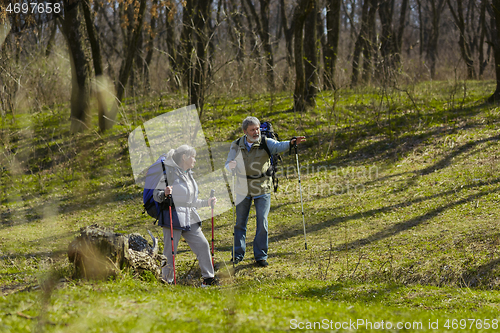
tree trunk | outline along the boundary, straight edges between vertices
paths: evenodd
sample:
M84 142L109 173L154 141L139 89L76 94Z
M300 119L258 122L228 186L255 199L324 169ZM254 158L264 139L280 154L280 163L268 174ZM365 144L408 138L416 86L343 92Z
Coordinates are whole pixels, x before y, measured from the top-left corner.
M257 47L258 43L255 37L253 24L252 19L252 15L250 14L250 10L248 9L248 5L247 0L241 0L242 2L242 6L244 14L244 16L246 19L248 27L248 35L251 47L250 56L252 59L257 60L258 58L258 51Z
M268 88L269 92L274 92L274 59L272 47L270 39L269 20L269 8L270 0L260 0L261 24L262 31L261 36L263 42L263 46L265 54L266 64L266 71Z
M422 60L423 53L424 49L424 25L423 21L424 21L422 9L422 5L421 0L416 0L417 4L418 13L419 19L419 50L420 60Z
M254 5L252 0L247 0L246 2L249 8L253 18L257 25L257 30L262 42L264 54L266 65L266 71L267 85L270 92L274 90L274 60L272 46L270 42L269 21L269 6L270 0L260 0L260 9L261 17L258 16Z
M188 89L188 94L192 94L189 90L191 86L192 76L192 64L193 40L192 32L194 28L193 25L192 17L194 14L194 0L186 0L185 5L183 8L183 17L182 19L183 23L180 42L182 50L182 57L181 74L183 82L182 81L182 86Z
M438 45L439 37L440 21L441 15L443 11L445 3L445 0L429 0L431 7L431 22L432 22L427 43L426 44L426 58L429 64L431 79L435 79L435 71L438 54Z
M94 69L96 80L103 75L103 69L101 51L100 41L94 24L94 17L92 14L90 5L89 0L84 0L81 2L85 20L87 32L89 40L91 47ZM107 107L102 92L97 88L97 93L98 121L99 129L102 133L108 128L109 128L113 125L106 119Z
M284 0L280 0L280 8L282 28L284 32L285 40L287 69L284 75L283 81L284 89L289 79L289 73L288 69L293 68L293 42L294 24L293 19L289 28L288 20L286 16L286 6Z
M312 9L306 18L304 28L304 59L305 81L306 86L305 91L305 100L308 105L313 106L315 105L315 98L317 93L318 77L318 68L317 51L318 53L317 40L317 0L311 0L312 4Z
M142 30L145 8L146 10L147 0L141 0L138 10L137 22L129 22L129 24L133 25L133 30L132 35L128 34L128 42L126 52L125 59L122 63L119 74L119 78L116 87L117 95L117 99L120 103L122 101L125 90L132 66L138 43Z
M402 43L403 37L404 32L406 24L406 15L409 4L409 0L402 0L400 17L399 21L399 25L396 37L395 46L395 58L396 66L400 67L399 66L401 62Z
M327 26L327 44L324 50L324 55L325 71L324 80L327 88L335 89L335 85L334 81L335 73L336 61L338 57L338 48L340 36L341 8L342 0L328 0L327 3L326 22Z
M487 100L490 102L496 102L500 101L500 0L492 0L491 6L494 14L493 16L495 21L495 25L492 29L496 30L494 36L493 42L495 63L496 85L496 89L492 96Z
M88 36L91 47L95 76L99 76L103 74L103 70L101 52L101 48L99 38L96 31L94 23L94 17L91 11L89 0L81 1Z
M370 83L373 69L372 70L373 56L377 53L376 44L376 14L378 7L378 0L371 0L370 8L368 12L367 25L366 29L365 38L363 38L363 68L362 79L363 83L368 84Z
M205 34L206 37L207 51L205 70L206 74L205 85L212 81L213 69L213 65L215 57L216 51L216 32L217 26L221 23L222 1L219 1L217 5L217 11L215 20L210 19L210 10L208 10L207 25L206 23L207 28ZM212 0L209 2L212 3Z
M466 35L466 29L465 22L463 14L463 0L455 0L457 5L456 12L451 3L450 0L447 0L447 2L455 22L459 30L459 45L462 57L466 64L467 70L467 79L475 79L475 72L472 55L471 54L470 44L467 40Z
M236 50L236 58L238 65L238 73L240 77L243 73L244 69L243 70L245 51L245 35L242 22L242 13L236 9L238 6L235 0L224 2L225 9L229 14L235 26L229 29L229 35Z
M484 69L486 68L487 63L488 62L484 60L484 47L483 47L487 29L486 28L486 0L481 0L480 11L480 20L479 18L480 29L479 54L479 78L481 79L484 73Z
M205 83L205 75L206 53L205 49L208 42L206 35L206 23L209 19L211 0L199 0L195 8L195 12L193 17L194 27L193 35L196 39L196 56L194 60L194 64L192 66L192 79L190 86L189 103L197 106L200 115L202 114L204 105Z
M368 25L368 13L370 2L370 0L364 0L363 7L362 5L361 25L359 33L355 43L353 54L352 66L351 81L351 87L357 86L359 78L359 72L361 55L363 48L367 43L366 41L368 37L367 35Z
M145 58L144 53L145 55L144 48L144 36L142 32L139 35L138 41L136 47L135 55L135 59L132 66L131 72L130 85L134 94L140 86L144 81L144 62Z
M49 39L47 45L45 55L47 57L51 54L53 47L57 30L57 20L54 20L52 23L52 27ZM0 47L2 44L0 40L0 42Z
M150 73L149 69L151 62L153 54L154 48L154 41L156 33L157 20L158 0L153 0L151 14L150 24L151 30L149 34L146 46L146 55L143 69L145 80L145 88L146 92L149 92L151 88L150 85L150 80L149 75Z
M81 131L85 129L88 120L89 100L89 91L90 87L89 80L89 65L84 51L83 40L81 32L81 24L78 13L78 6L72 6L72 9L67 10L72 5L72 0L66 0L63 2L65 10L64 20L62 22L62 29L67 41L71 61L72 77L71 110L71 129L72 133Z
M295 8L293 18L295 26L294 27L294 48L295 66L296 76L294 96L294 110L300 112L305 111L306 107L305 94L305 77L303 55L303 33L305 20L307 16L312 10L313 2L315 0L300 0L298 4Z
M389 72L394 69L395 65L395 61L394 57L395 51L395 39L393 24L394 0L381 0L379 7L379 15L381 23L381 39L380 52L382 57L382 61L378 69L378 75L381 79L386 78Z
M178 90L182 85L183 81L185 78L185 74L178 71L182 68L179 64L179 55L176 44L175 33L174 21L173 17L174 13L174 8L170 8L168 4L165 8L166 39L166 51L168 55L169 59L170 69L170 81L174 83L173 88ZM184 41L179 42L182 49ZM183 27L183 33L185 28Z

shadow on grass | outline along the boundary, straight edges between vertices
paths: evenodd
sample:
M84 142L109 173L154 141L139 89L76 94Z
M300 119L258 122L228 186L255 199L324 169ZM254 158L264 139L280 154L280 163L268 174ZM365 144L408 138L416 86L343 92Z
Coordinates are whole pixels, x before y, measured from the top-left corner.
M298 293L299 296L310 298L325 298L337 301L345 301L351 303L354 301L365 303L378 303L389 297L392 294L397 293L402 290L403 286L393 285L387 285L375 286L362 290L356 290L355 295L351 290L352 287L348 284L336 283L325 287L320 288L314 287L306 289Z
M423 223L451 208L477 199L495 192L500 192L500 187L492 191L484 191L480 193L471 195L467 197L437 208L404 222L398 223L371 236L337 246L332 249L336 251L348 248L357 248L385 238L393 236L401 232ZM362 219L383 213L388 213L395 210L411 206L415 204L424 202L451 195L461 191L500 183L500 178L487 182L480 182L464 186L458 190L450 190L430 196L423 197L392 205L357 213L347 216L338 217L312 225L306 225L307 232L314 232L353 220L357 220ZM284 239L298 236L303 234L302 224L297 223L297 228L287 230L281 233L269 238L270 242L278 241Z
M408 174L414 174L424 176L436 171L444 169L450 166L453 160L458 157L466 154L481 144L489 142L500 141L500 135L495 135L487 138L479 139L454 148L451 153L447 154L435 163L422 169L413 171L408 171L379 177L373 178L361 184L355 184L358 185L369 186L387 180L396 178ZM378 154L383 146L394 146L394 143L387 139L382 141L371 144L359 150L356 157L349 158L342 162L342 159L336 161L341 163L339 164L335 164L335 168L343 165L350 166L346 163L355 160L360 160L365 158L369 155L378 156L374 161L379 161L386 160L391 153L386 150L385 154ZM424 139L420 139L418 144L414 143L420 135L410 135L404 142L413 142L411 149L414 149L424 142ZM323 168L320 166L313 167L311 173L309 170L309 164L306 173L311 175L328 170L332 172L333 169ZM440 134L441 130L436 130L426 134L426 138L429 136L436 136ZM315 197L324 198L332 195L320 195ZM409 180L410 184L416 180ZM271 210L276 209L273 206ZM343 178L346 179L348 174ZM292 177L296 177L295 173ZM341 174L340 179L343 179ZM348 169L346 172L349 173Z
M430 138L445 134L450 131L454 132L471 128L485 126L482 124L473 124L469 123L461 127L451 128L447 129L442 127L430 127L432 119L444 119L438 123L444 123L446 119L467 120L481 112L484 107L493 107L489 104L483 103L472 107L437 111L428 113L424 115L410 114L404 114L394 115L391 120L388 119L378 123L372 122L365 124L351 126L337 130L335 140L335 142L342 142L337 147L344 151L346 148L349 153L342 157L330 160L342 164L354 161L362 162L367 159L376 157L375 161L379 161L394 157L399 153L407 153L412 151L424 142ZM387 137L384 139L364 146L359 149L350 152L350 147L354 146L356 142L363 138L364 137L382 135ZM429 119L428 129L423 132L415 133L416 128L414 124L418 124L423 119ZM386 131L389 129L394 132L392 136L387 136ZM500 122L500 117L495 117L493 122Z
M439 161L433 165L419 171L421 175L426 175L435 171L443 169L450 165L452 160L460 155L464 154L480 144L488 142L500 140L500 134L497 135L467 143L455 149L449 154L444 157Z
M464 283L468 287L477 287L481 286L494 287L486 284L491 281L492 278L496 278L497 282L497 288L500 283L500 279L496 270L500 265L500 258L497 258L483 265L473 268L469 273L465 273L462 278Z
M348 248L351 249L357 248L398 234L402 232L424 223L447 210L459 205L467 203L493 193L500 192L500 187L492 191L487 191L471 195L467 197L450 203L432 210L424 214L411 219L404 222L398 223L386 229L376 233L368 237L340 245L332 249L333 251L337 251ZM500 183L499 178L493 183Z

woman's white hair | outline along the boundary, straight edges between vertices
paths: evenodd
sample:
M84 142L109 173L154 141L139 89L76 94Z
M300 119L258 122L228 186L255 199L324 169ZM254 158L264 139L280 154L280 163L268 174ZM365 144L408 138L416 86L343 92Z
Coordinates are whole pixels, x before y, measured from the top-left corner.
M187 155L187 157L192 157L196 155L196 149L188 145L181 145L176 150L172 149L168 152L167 157L167 158L171 156L176 164L180 165L182 158L183 155Z

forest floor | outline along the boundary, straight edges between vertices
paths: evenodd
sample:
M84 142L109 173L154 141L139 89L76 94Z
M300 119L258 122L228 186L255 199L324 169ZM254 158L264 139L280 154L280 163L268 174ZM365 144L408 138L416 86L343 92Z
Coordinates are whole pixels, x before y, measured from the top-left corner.
M413 332L498 331L500 316L500 223L499 106L484 103L494 89L494 82L427 82L399 89L368 88L320 93L316 107L302 114L290 110L293 101L290 93L208 100L200 119L207 143L230 142L241 135L240 123L248 114L271 122L282 139L304 134L308 139L299 149L304 212L307 235L306 251L295 157L283 154L279 191L273 195L269 223L269 267L261 268L254 264L251 242L255 233L255 209L250 212L247 235L247 256L234 270L229 262L232 243L233 212L229 209L215 217L217 275L221 286L200 289L201 278L195 257L185 242L181 242L176 260L178 286L164 285L148 275L136 276L125 270L115 278L105 281L75 280L67 256L68 245L83 227L96 223L122 233L138 232L146 236L148 229L161 238L161 231L142 210L142 188L135 184L129 156L128 135L145 121L183 106L183 95L128 99L113 129L100 135L95 120L86 133L70 134L68 105L56 105L2 119L0 136L5 150L1 156L0 257L0 332L244 332L304 330L309 331L409 331ZM210 241L210 223L203 223L203 230ZM58 275L55 285L46 283Z

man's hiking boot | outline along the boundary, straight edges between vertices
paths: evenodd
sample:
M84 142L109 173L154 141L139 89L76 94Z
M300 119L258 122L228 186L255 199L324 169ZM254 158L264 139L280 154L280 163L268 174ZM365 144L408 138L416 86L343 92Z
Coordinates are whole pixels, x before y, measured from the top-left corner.
M267 267L269 265L267 261L265 260L260 260L256 261L257 265L261 267Z
M231 261L231 263L237 264L241 262L242 260L243 259L236 258L232 258Z

